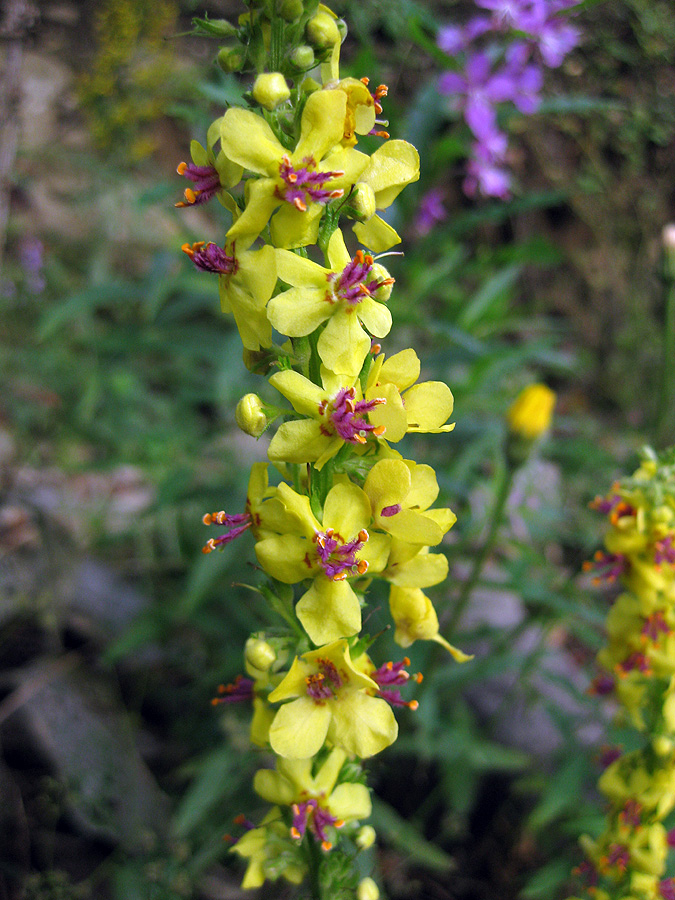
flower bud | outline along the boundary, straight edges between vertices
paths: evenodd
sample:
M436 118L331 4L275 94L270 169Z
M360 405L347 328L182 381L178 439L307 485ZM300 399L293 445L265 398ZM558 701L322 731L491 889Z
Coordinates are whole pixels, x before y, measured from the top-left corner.
M192 20L192 24L197 30L215 37L225 38L234 36L237 32L237 28L225 19L205 19L194 17Z
M245 646L245 658L247 663L255 669L263 672L267 672L276 660L277 656L273 647L266 641L260 638L253 637L249 637Z
M290 98L290 90L284 76L278 72L272 73L263 73L258 75L254 83L252 92L255 100L266 109L271 111Z
M277 12L280 17L289 22L295 21L300 18L304 10L304 6L302 0L281 0L277 7Z
M544 384L530 384L518 396L507 412L507 421L510 431L516 436L530 440L535 440L547 431L550 426L556 399L555 393Z
M673 748L673 740L665 735L659 735L654 737L652 743L652 747L656 755L660 757L665 757L671 755Z
M233 73L241 70L245 61L245 52L243 48L238 46L232 47L225 47L220 50L217 56L217 63L222 70L227 73Z
M238 426L245 433L257 438L262 434L269 423L267 416L265 414L263 404L261 399L256 393L249 393L242 398L237 405L235 412L235 418Z
M341 18L337 18L336 23L341 41L342 43L346 39L348 32L348 27L346 21Z
M348 218L353 218L360 222L364 222L372 218L376 211L376 201L375 194L371 186L365 183L356 183L353 190L344 206L343 211Z
M372 276L381 284L372 294L373 298L381 302L387 302L391 295L394 281L387 270L381 264L374 263L372 269Z
M357 900L377 900L380 896L379 888L372 878L366 877L360 881L356 891Z
M341 42L341 35L335 18L324 11L320 11L308 21L306 28L306 33L309 43L321 49L327 49Z
M363 850L369 849L374 843L376 839L376 833L374 828L368 824L360 828L356 835L355 840L358 847Z
M290 59L293 66L303 71L311 69L315 63L315 58L314 53L311 47L305 44L295 48L291 54Z

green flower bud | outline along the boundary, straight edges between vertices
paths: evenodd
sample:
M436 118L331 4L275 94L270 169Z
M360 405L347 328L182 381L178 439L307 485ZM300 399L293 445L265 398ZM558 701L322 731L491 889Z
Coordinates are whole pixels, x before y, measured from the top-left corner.
M392 292L394 281L389 272L381 264L374 263L372 270L372 275L379 282L381 282L380 286L373 292L373 298L381 302L385 302L389 300Z
M313 45L319 48L324 49L332 47L337 43L341 43L341 38L336 19L326 12L320 11L308 21L306 28L306 33L308 41Z
M263 73L257 76L253 88L252 93L255 100L266 109L271 111L290 98L290 90L284 76L278 72L272 73Z
M225 38L234 36L237 32L237 28L225 19L216 19L200 18L194 17L192 20L193 27L199 31L216 37Z
M241 47L235 46L231 47L222 48L217 55L217 62L221 69L227 73L233 73L241 70L245 61L245 50Z
M340 36L342 43L346 39L348 32L348 27L346 21L341 18L336 19L336 23Z
M302 0L281 0L277 8L277 12L280 17L289 22L295 21L300 18L304 10L304 5Z
M356 891L357 900L378 900L380 893L377 885L372 878L366 877L360 881Z
M368 824L360 828L356 835L355 840L358 847L363 850L369 849L374 843L376 839L376 833L374 828Z
M254 393L249 393L242 398L237 405L235 412L235 418L238 426L245 433L257 438L263 433L269 422L267 416L265 415L262 401L259 396Z
M277 655L273 647L266 641L260 638L250 637L247 641L245 647L245 658L247 663L255 669L263 672L267 672L277 659Z
M300 45L294 49L290 57L290 60L293 66L301 70L309 70L315 65L315 58L314 53L311 47L307 45Z
M364 222L370 219L376 212L376 200L374 192L371 186L365 183L357 183L349 196L348 200L343 209L348 218L353 218L360 222Z

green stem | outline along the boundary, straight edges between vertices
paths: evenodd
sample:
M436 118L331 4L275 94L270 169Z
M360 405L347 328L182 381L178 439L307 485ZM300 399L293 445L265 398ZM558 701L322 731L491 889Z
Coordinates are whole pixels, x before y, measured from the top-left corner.
M481 575L485 563L494 548L505 505L509 495L515 470L507 464L503 469L491 515L491 519L487 537L473 559L473 565L470 573L463 586L449 622L445 630L451 638L468 604Z
M672 425L671 417L675 398L675 280L667 274L666 279L664 353L663 357L658 411L657 416L657 433L662 442L668 440L669 430Z
M309 875L309 883L311 900L322 900L322 894L319 875L319 869L321 860L316 842L309 836L305 837L307 850Z

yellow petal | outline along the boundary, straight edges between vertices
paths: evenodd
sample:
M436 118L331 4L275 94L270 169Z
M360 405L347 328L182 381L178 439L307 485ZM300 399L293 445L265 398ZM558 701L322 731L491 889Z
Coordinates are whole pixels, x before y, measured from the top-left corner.
M282 424L272 439L268 449L268 457L274 463L302 463L313 462L318 463L322 459L322 465L339 451L342 440L324 435L320 429L320 423L315 419L305 419L287 422Z
M378 380L382 383L390 382L396 385L402 393L416 382L420 373L420 361L413 349L406 349L385 359L381 367Z
M355 635L361 630L361 608L357 597L347 581L333 581L320 574L310 588L301 598L296 605L296 614L313 643L319 645Z
M372 335L381 338L386 336L390 331L392 324L392 316L390 310L381 302L366 297L359 305L357 311L358 317Z
M292 249L306 246L316 243L318 235L320 222L323 211L323 206L317 202L309 205L306 212L298 210L293 204L283 201L280 208L272 218L270 224L270 235L274 247Z
M368 818L372 812L372 804L369 791L365 785L356 783L341 783L331 794L329 800L330 813L337 818L347 821Z
M383 144L372 154L369 167L362 175L362 180L371 186L375 193L378 209L383 209L389 206L405 186L419 179L419 155L416 149L406 141L398 140L389 140Z
M330 305L325 299L325 291L309 287L296 287L284 292L271 299L267 308L267 314L272 325L280 334L291 337L303 336L311 333L332 315L332 309Z
M305 759L315 756L323 745L332 719L331 704L318 705L311 697L303 696L282 706L278 711L270 728L270 744L275 753L283 757L297 759Z
M310 547L306 538L292 534L285 534L274 537L266 538L256 543L255 548L256 557L264 570L273 577L287 584L294 584L313 575L316 567L306 563L305 558Z
M222 118L220 127L221 147L226 156L232 161L255 173L273 177L278 175L280 159L286 152L265 119L249 110L231 106Z
M401 504L408 494L411 486L411 473L407 465L402 460L388 459L377 462L367 475L364 485L364 490L370 500L374 517L380 517L383 508Z
M351 261L351 257L346 246L343 235L340 229L336 229L331 236L329 241L327 253L331 269L336 272L341 273L344 269Z
M367 496L362 489L352 483L340 483L332 487L327 496L324 508L323 522L325 527L332 527L340 534L344 541L351 541L364 528L368 526L371 516L371 507Z
M398 725L391 709L385 700L360 692L353 692L333 703L333 716L327 733L331 742L345 750L348 754L364 759L376 754L394 742L398 734Z
M318 163L342 139L347 102L346 94L338 90L322 90L310 94L303 111L301 119L301 133L299 142L293 154L293 161L300 165L304 158L310 156Z
M329 270L310 260L284 249L275 250L278 277L286 283L294 287L311 287L326 289L327 277Z
M395 442L401 440L407 431L407 416L398 390L394 384L383 384L369 389L366 394L366 400L384 399L384 403L377 406L368 414L369 421L377 427L383 426L385 430L384 437L386 441Z
M415 431L428 432L443 427L452 412L454 404L454 399L449 387L444 382L426 382L410 388L405 394L404 400L408 423L408 430Z
M254 790L267 802L285 805L289 805L296 800L296 792L293 784L289 782L287 778L283 777L276 771L266 769L256 771L254 776L253 783Z
M371 340L362 328L356 315L352 311L348 313L340 310L333 312L328 303L323 303L330 317L329 321L318 339L317 348L320 357L324 365L333 372L350 377L356 377L361 370L364 361L371 348Z
M376 214L366 222L358 222L353 225L353 231L359 242L374 253L383 253L400 242L401 238L394 228Z
M293 404L294 409L300 413L310 416L317 416L321 404L329 398L327 392L299 373L289 369L274 373L268 381L285 397Z

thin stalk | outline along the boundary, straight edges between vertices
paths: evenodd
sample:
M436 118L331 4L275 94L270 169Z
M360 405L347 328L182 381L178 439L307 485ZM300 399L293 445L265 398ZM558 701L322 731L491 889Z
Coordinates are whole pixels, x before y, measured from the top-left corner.
M669 428L673 427L672 415L675 402L675 280L667 272L666 279L664 350L661 375L661 386L657 419L657 432L661 442L672 443L672 434L669 434Z
M515 470L508 463L503 470L492 510L488 535L473 559L473 565L469 576L464 583L446 630L451 638L470 600L471 595L479 580L485 563L494 548L499 527L502 520L504 508L509 495Z
M321 861L317 844L309 835L305 838L307 850L309 883L311 900L322 900L322 894L319 875L319 869Z

